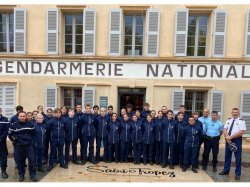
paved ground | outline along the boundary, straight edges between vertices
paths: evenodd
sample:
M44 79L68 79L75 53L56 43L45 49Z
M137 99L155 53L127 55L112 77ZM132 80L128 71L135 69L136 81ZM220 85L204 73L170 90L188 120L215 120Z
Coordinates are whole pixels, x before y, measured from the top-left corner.
M174 170L169 170L169 168L163 169L159 166L156 165L152 166L149 165L145 166L142 164L139 166L131 163L127 164L113 164L115 163L107 164L102 162L95 166L89 163L83 166L77 166L70 163L68 171L62 168L60 168L58 164L51 172L40 173L39 171L37 174L37 178L42 182L50 181L51 182L68 181L66 182L81 181L103 182L107 181L114 182L114 181L135 182L199 182L235 182L234 177L234 157L232 160L232 166L231 171L229 176L221 176L217 174L223 169L224 151L224 144L221 144L220 147L218 170L215 174L212 170L211 162L206 172L204 172L201 168L198 173L199 174L195 174L191 171L188 171L184 174L177 165ZM242 173L240 182L250 182L250 144L246 142L243 148L242 163ZM17 169L14 169L14 161L12 157L8 159L8 166L7 171L10 177L4 180L5 179L0 178L0 182L18 182L18 173ZM28 171L26 171L25 182L30 182ZM12 155L12 145L8 144L10 155ZM201 148L200 159L202 154L203 148ZM138 171L140 167L141 171ZM210 158L212 156L210 153ZM156 177L155 172L157 175Z

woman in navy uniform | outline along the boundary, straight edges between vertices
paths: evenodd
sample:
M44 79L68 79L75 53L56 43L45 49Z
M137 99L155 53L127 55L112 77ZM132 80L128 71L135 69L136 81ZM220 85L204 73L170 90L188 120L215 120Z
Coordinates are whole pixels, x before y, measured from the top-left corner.
M37 171L44 172L45 172L44 168L42 166L42 161L43 153L46 141L46 124L44 122L44 118L42 114L38 114L37 117L37 121L34 123L35 129L34 144L33 142L35 153L35 160L37 167Z
M154 149L155 147L155 161L158 166L161 163L162 159L162 149L163 133L163 113L160 109L158 112L158 114L157 118L155 118L155 125L154 132L155 138L154 145L155 143Z
M1 171L1 175L4 179L8 178L8 175L6 171L7 165L7 159L8 151L6 143L6 139L7 137L10 124L7 118L2 115L2 110L0 107L0 155Z
M129 146L131 142L131 125L130 120L128 114L124 114L123 116L123 120L121 122L120 136L121 148L120 161L123 162L127 163L128 162Z
M19 180L20 182L24 181L25 169L24 167L26 158L28 158L30 179L34 182L37 182L36 173L35 160L33 144L33 140L35 133L35 129L33 124L29 122L26 121L26 113L22 111L23 112L19 112L18 117L18 121L12 124L9 129L9 139L13 142L17 165L18 167L19 176Z
M147 120L143 125L143 164L146 165L149 160L150 165L153 165L153 155L154 137L154 131L155 125L154 123L151 115L147 115Z
M238 108L233 108L232 111L232 118L229 118L226 122L224 126L224 130L223 133L226 141L225 152L225 158L224 169L218 174L221 175L228 175L230 171L231 160L232 156L232 152L229 148L230 144L234 144L237 148L237 149L234 153L235 158L236 162L235 175L235 180L240 180L241 170L241 165L242 145L242 137L244 133L246 130L246 125L244 120L239 118L240 113Z
M119 140L120 123L117 119L117 115L118 114L114 113L112 115L112 121L109 122L108 127L108 140L109 146L108 144L109 156L109 163L111 163L113 159L113 155L115 154L115 162L118 163L119 159L119 144L120 138Z
M136 114L134 114L132 118L131 127L131 137L133 144L134 160L134 164L140 164L141 155L142 145L142 135L143 137L142 130L142 121L138 119Z

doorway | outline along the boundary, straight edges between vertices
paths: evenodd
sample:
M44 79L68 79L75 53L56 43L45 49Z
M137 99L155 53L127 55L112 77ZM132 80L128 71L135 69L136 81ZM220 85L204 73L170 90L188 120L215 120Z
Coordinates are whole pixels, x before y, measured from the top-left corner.
M140 112L143 108L143 103L145 102L146 88L118 88L118 109L119 109L118 113L120 114L121 107L122 108L126 108L127 103L128 104L132 104L133 105L133 109L132 111L140 110Z

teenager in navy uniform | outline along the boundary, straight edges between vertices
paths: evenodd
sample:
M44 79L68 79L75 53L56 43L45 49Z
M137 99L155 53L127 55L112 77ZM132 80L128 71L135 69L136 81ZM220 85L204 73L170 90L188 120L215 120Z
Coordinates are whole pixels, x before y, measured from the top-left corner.
M134 112L132 111L133 109L133 105L131 104L127 104L126 107L127 114L130 120L132 119Z
M115 162L118 163L119 161L119 143L120 139L119 135L120 131L120 123L117 119L117 115L118 114L114 113L112 115L112 121L109 122L108 127L108 149L109 151L108 156L109 161L107 162L111 163L113 159L113 155L115 154Z
M94 164L96 164L96 162L94 156L94 145L95 133L96 119L92 113L91 112L91 106L88 104L86 104L85 108L85 112L80 119L80 123L82 127L82 144L83 148L82 149L83 152L82 153L83 157L82 164L85 164L88 158L89 158L90 162ZM89 157L88 157L87 156L87 147L88 149Z
M46 141L46 124L44 122L44 118L42 114L38 114L37 116L37 120L34 124L35 130L34 142L33 142L35 154L35 160L37 168L37 171L41 172L45 172L44 168L42 167L42 163L43 153L45 149L44 149Z
M233 108L232 111L232 117L227 120L224 126L224 130L223 133L226 141L225 150L225 158L224 169L218 174L221 175L228 175L230 171L232 152L229 148L230 143L231 144L235 144L236 148L237 146L237 151L234 152L236 166L235 171L235 180L240 180L241 172L241 165L242 145L242 137L244 133L246 130L246 125L244 120L239 118L240 113L238 108Z
M123 117L126 113L127 114L126 108L121 108L120 115L118 118L118 122L119 120L120 124L123 119Z
M188 125L185 127L184 128L182 132L182 137L184 140L184 164L182 168L182 171L185 172L191 160L192 167L192 171L195 173L197 173L198 172L196 166L197 168L197 153L199 145L199 140L203 133L201 127L195 124L195 119L192 115L191 117L190 115Z
M48 155L49 150L50 138L51 134L48 128L46 134L46 139L44 149L43 164L47 164L49 156L48 158ZM53 110L50 108L48 108L47 111L47 113L44 118L44 121L47 127L48 122L52 119L53 119Z
M209 123L207 122L211 121L210 113L208 108L204 108L206 109L203 109L203 113L202 111L203 115L197 119L201 122L202 122L203 128L203 135L206 135L205 134L205 126ZM204 136L203 136L200 138L200 140L199 149L201 146L204 142ZM205 150L203 150L201 165L203 166L204 164L204 154ZM198 152L198 159L199 157L200 149Z
M36 110L35 109L32 113L33 118L32 116L34 123L36 123L37 118L37 114L40 113ZM45 118L45 115L42 116Z
M76 112L74 117L75 117L77 121L78 119L78 125L77 123L78 130L77 128L78 136L78 140L80 143L80 156L81 164L85 164L86 160L84 161L83 151L82 138L82 124L80 123L80 119L83 115L82 109L82 105L81 104L77 104L76 107Z
M33 124L29 122L26 121L26 113L22 111L23 112L19 112L18 116L18 120L19 121L12 123L9 129L9 139L13 142L17 165L18 167L19 176L19 180L20 182L24 181L25 169L24 167L26 158L28 158L29 168L30 179L34 182L37 182L36 173L35 160L33 144L33 140L35 133L35 129Z
M93 114L95 118L97 118L99 114L99 106L98 105L94 105L93 108Z
M144 122L143 117L142 119L141 114L139 110L137 110L136 109L135 114L137 117L137 121L140 121L143 125Z
M108 118L106 118L106 108L101 108L100 113L97 118L97 126L96 131L97 129L96 138L96 157L96 162L99 163L101 159L100 154L101 145L102 143L104 148L102 160L105 162L109 161L108 160Z
M113 107L114 106L110 105L108 107L108 111L105 117L108 123L112 121Z
M189 115L188 117L188 114L186 114L186 109L185 105L180 105L179 107L179 111L177 112L182 112L184 116L184 122L185 120L188 124ZM177 120L177 115L175 115L175 120Z
M124 162L127 163L128 161L129 150L129 146L131 143L131 125L129 117L127 114L124 114L123 116L123 120L121 121L120 132L120 140L121 144L120 157L120 162Z
M166 119L167 117L167 113L168 109L167 106L162 106L161 110L163 114L163 119Z
M33 124L37 121L33 120L33 116L32 112L27 112L26 114L27 118L27 122L29 122Z
M7 159L8 151L6 143L6 139L8 134L8 129L9 131L10 124L7 118L2 115L2 110L0 107L0 157L1 175L4 179L8 178L8 175L6 171L7 165Z
M67 107L66 106L62 106L61 108L62 114L62 116L61 117L65 120L68 116Z
M142 148L142 138L143 134L142 129L142 120L138 120L137 116L135 113L132 118L131 125L131 137L133 144L134 160L134 164L140 164Z
M71 146L72 154L72 162L75 164L79 165L81 163L77 161L77 142L78 136L77 132L78 128L78 119L74 117L75 115L74 109L72 108L71 107L68 111L68 117L64 120L65 130L65 164L68 165L69 159L69 151Z
M212 119L204 126L205 130L203 131L205 132L204 137L204 164L202 169L207 171L207 167L209 159L209 155L212 148L213 158L212 162L213 166L213 172L217 172L217 163L218 163L217 159L219 151L219 145L220 137L223 131L223 127L222 123L218 120L218 112L216 111L212 111L211 115Z
M177 123L174 119L173 116L173 112L172 110L168 110L167 113L167 117L163 122L163 143L162 162L162 168L165 168L169 162L169 165L170 169L174 169L174 153L175 139L175 135L178 129ZM169 157L169 153L170 155L170 160Z
M199 155L201 146L201 142L204 140L202 140L203 136L203 126L202 122L198 120L199 116L199 113L197 112L193 112L192 115L195 119L195 125L201 126L200 127L202 130L202 135L199 140L199 145L197 153L197 158L196 156L197 160L197 163L196 168L199 169Z
M178 112L177 117L177 123L178 129L176 133L176 141L174 151L175 149L174 156L175 154L175 159L174 163L180 165L180 168L184 167L183 166L184 150L184 142L182 136L182 132L185 127L187 124L186 120L185 122L184 119L184 114L182 112Z
M54 118L49 121L47 125L47 127L50 131L51 135L50 140L50 153L49 166L47 169L47 171L51 171L53 169L55 161L55 156L57 150L58 153L59 160L60 164L60 168L61 167L65 169L69 168L65 164L65 162L63 153L63 149L65 141L65 130L64 121L61 116L61 110L58 108L57 107L54 111Z
M144 103L143 107L143 111L141 113L141 115L140 115L143 120L143 123L147 121L147 116L150 115L151 111L150 110L150 104L148 103Z
M155 125L154 123L151 115L147 115L147 120L143 125L143 164L146 165L149 160L150 165L153 165L153 156L154 138L154 131Z
M163 113L160 109L158 112L157 118L155 118L155 124L154 133L155 139L154 143L155 157L155 162L157 165L161 164L162 158L162 149L163 143L162 145L163 137Z

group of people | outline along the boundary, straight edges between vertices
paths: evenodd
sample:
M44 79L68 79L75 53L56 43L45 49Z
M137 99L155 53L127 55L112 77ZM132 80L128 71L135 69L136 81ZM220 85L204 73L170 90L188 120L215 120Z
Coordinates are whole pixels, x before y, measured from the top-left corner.
M236 162L235 179L239 181L241 173L242 136L246 128L245 121L239 118L239 112L238 108L232 108L232 118L228 119L223 127L222 123L218 120L218 111L211 111L211 117L208 109L203 109L203 116L199 117L199 113L195 112L188 116L184 105L179 106L179 112L176 114L163 105L160 111L150 110L150 104L144 103L142 112L138 110L132 112L133 106L129 103L126 108L122 108L119 115L113 111L113 106L109 105L106 112L106 108L100 108L96 105L92 108L88 103L85 107L85 112L82 111L82 107L79 103L75 109L63 107L54 109L47 109L47 115L43 111L43 106L39 105L35 111L31 112L24 112L22 106L16 106L17 113L9 120L0 113L0 152L1 172L2 178L9 178L6 171L7 165L7 158L8 152L6 144L7 135L12 142L14 149L14 158L19 174L19 182L24 181L26 158L28 159L30 177L32 181L37 181L36 175L36 171L45 172L43 165L49 163L46 171L51 171L58 159L62 168L67 169L70 158L69 154L71 147L72 153L71 161L75 164L84 165L88 160L95 165L101 161L108 162L123 162L127 163L132 159L134 164L157 164L164 168L168 165L173 170L175 165L179 165L184 173L191 166L192 171L197 174L199 167L198 160L201 145L204 143L204 149L201 162L203 170L207 170L207 166L209 161L209 155L212 149L213 157L212 163L214 172L217 172L217 159L219 151L219 141L223 133L226 141L225 156L225 162L224 169L218 174L223 175L227 175L230 171L232 152L234 152ZM78 141L80 144L80 160L77 156L77 147ZM232 146L237 149L231 150ZM103 154L100 148L103 147ZM96 152L94 153L94 143Z

